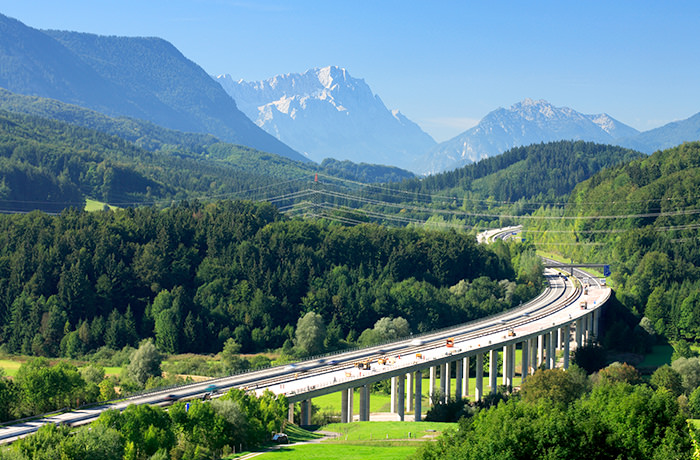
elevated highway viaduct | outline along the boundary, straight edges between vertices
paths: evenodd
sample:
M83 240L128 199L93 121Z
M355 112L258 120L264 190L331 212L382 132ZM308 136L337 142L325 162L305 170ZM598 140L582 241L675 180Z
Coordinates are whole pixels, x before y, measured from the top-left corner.
M539 297L517 308L494 316L426 334L381 345L313 358L304 361L142 394L123 400L17 423L0 428L0 444L34 432L44 424L78 425L91 422L104 410L113 409L122 410L130 404L170 404L174 400L200 397L215 387L220 393L234 387L261 393L266 390L285 395L290 403L289 417L293 416L294 403L302 403L302 424L309 424L312 399L325 394L340 393L342 403L341 418L344 423L355 420L353 409L355 389L360 389L359 420L369 420L370 385L375 382L392 379L392 410L401 421L412 409L414 420L421 420L422 372L430 374L429 393L437 389L446 399L450 396L452 368L456 379L455 398L469 394L470 363L474 360L476 381L473 396L479 400L484 397L484 357L489 356L488 391L495 392L498 385L496 364L502 352L502 385L513 386L515 374L515 349L521 349L521 378L525 379L540 365L551 368L557 365L556 351L563 350L563 367L568 369L570 351L598 335L599 311L612 294L609 288L587 273L574 267L572 275L551 267L545 270L547 287ZM358 362L370 362L368 370L356 368ZM437 379L438 369L441 377L438 385ZM446 346L449 338L453 346Z

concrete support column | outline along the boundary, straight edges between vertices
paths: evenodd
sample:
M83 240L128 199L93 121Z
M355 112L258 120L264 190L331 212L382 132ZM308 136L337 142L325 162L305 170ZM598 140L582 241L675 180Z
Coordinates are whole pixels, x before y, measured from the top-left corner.
M344 389L344 390L341 391L341 423L349 423L348 416L348 391Z
M463 397L469 397L469 392L470 362L470 358L466 356L463 360L463 372L462 389L462 393Z
M393 413L397 413L397 377L392 377L391 380L391 385L390 408L390 412Z
M538 367L537 358L538 349L537 344L537 338L530 338L529 343L530 353L529 364L533 371Z
M446 403L449 399L450 374L449 363L445 363L441 365L440 386L442 394L442 401Z
M561 328L558 328L556 332L557 341L556 342L556 351L561 350L562 342L562 332Z
M354 388L350 388L346 390L348 395L347 404L348 419L348 423L354 422Z
M404 422L405 412L405 377L406 376L402 375L398 377L397 388L398 398L397 404L399 420Z
M300 401L300 426L308 425L308 421L306 418L306 412L307 414L306 407L309 401L305 400L301 400L303 401Z
M528 374L529 364L529 340L524 340L521 345L521 382L525 381Z
M564 343L564 351L563 364L564 370L568 370L569 366L570 354L570 327L571 326L567 325L563 327L565 340Z
M435 386L436 374L436 366L432 366L431 368L430 366L429 388L429 395L428 406L432 406L433 399Z
M576 320L575 327L575 347L578 348L584 345L582 341L583 337L582 331L583 325L582 326L582 321L580 318Z
M549 337L549 333L546 333L542 335L543 355L542 360L545 369L549 369L549 362L548 355L549 343L548 345Z
M456 378L455 391L455 399L459 401L463 398L462 394L463 386L462 384L463 380L463 359L458 359L455 364L455 374Z
M422 401L422 376L421 371L416 371L414 375L414 386L415 390L414 405L414 421L421 421L422 417L421 411L422 411L421 403Z
M294 423L294 411L295 403L289 403L288 406L288 420L290 423Z
M544 346L545 336L543 335L538 335L537 340L537 368L541 365L544 360Z
M370 417L370 410L369 412L370 404L370 389L369 385L362 385L360 393L360 421L369 421Z
M506 344L503 348L502 371L502 385L507 386L509 385L508 379L510 374L509 370L510 360L510 346Z
M497 369L498 351L494 349L495 350L490 350L489 355L489 385L491 394L496 393L497 389Z
M556 368L557 359L556 356L556 351L554 345L554 341L556 338L556 330L552 330L554 331L550 331L550 339L552 340L552 344L550 347L551 353L549 357L549 358L550 364L549 362L550 369L552 369Z
M597 341L599 337L599 325L600 313L600 309L596 309L593 313L593 333L596 339Z
M301 425L306 426L310 425L311 421L311 410L312 404L310 399L308 400L303 400L301 403Z
M594 332L594 319L595 311L587 315L587 338L591 341L595 340L596 338Z
M475 394L475 401L481 401L483 394L483 353L478 353L476 356L476 371Z
M413 387L414 377L412 373L408 373L405 377L406 377L406 389L405 393L406 397L406 411L410 411L413 405Z
M516 344L511 344L507 346L507 352L508 356L506 369L507 371L506 383L504 384L512 390L514 386L515 366L515 356Z

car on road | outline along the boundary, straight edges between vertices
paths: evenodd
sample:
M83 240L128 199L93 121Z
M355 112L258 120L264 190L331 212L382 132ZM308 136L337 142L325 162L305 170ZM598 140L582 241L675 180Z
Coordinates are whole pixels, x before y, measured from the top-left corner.
M283 433L277 433L273 435L272 440L274 442L278 444L289 444L289 439L287 434Z

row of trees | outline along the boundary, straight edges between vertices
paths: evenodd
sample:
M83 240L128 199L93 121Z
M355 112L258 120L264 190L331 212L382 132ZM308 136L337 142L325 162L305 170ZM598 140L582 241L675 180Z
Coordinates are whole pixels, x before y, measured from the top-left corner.
M50 356L78 356L105 346L117 350L152 336L160 352L219 352L226 340L233 337L245 353L294 345L296 322L308 312L319 314L325 325L330 348L344 341L354 342L383 317L407 319L410 332L421 332L466 321L516 305L539 292L541 267L532 264L535 255L524 246L497 245L493 248L480 247L469 234L408 229L391 229L371 224L348 227L286 219L269 204L222 202L204 205L194 202L163 210L146 208L88 213L69 209L57 216L33 213L0 217L0 338L7 352Z
M239 390L230 390L227 394L211 402L192 401L176 403L166 411L162 408L145 405L130 405L122 412L111 410L102 413L98 419L90 425L76 430L48 425L41 428L36 434L15 442L11 447L0 450L0 460L53 460L57 459L76 460L92 459L117 460L165 460L169 459L186 460L198 460L217 459L232 452L252 449L269 440L272 432L282 431L289 406L285 397L266 393L259 398Z
M120 395L124 396L134 391L181 382L174 376L166 380L162 375L161 365L163 357L150 340L144 340L138 349L129 350L128 361L124 363L123 375L106 377L104 367L95 363L79 368L64 359L53 365L47 358L34 358L22 364L14 378L0 375L0 422L36 415L66 408L74 408L94 402L111 400Z

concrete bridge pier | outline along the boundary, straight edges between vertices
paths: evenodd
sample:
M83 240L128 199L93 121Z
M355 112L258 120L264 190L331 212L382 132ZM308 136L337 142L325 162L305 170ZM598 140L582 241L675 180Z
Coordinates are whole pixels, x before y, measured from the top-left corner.
M463 361L464 360L460 359L455 362L455 382L456 380L455 389L455 400L461 400L462 398L463 386L462 381L463 383Z
M464 357L463 360L463 365L462 370L463 368L462 391L462 397L469 397L469 387L470 381L469 383L470 371L470 357Z
M348 418L348 390L344 389L345 390L341 390L341 423L349 423L350 421Z
M564 370L568 370L569 366L570 356L570 326L566 324L563 328L564 333L564 349L563 366Z
M521 343L521 382L525 381L528 374L529 366L529 340L526 340Z
M370 386L367 384L360 387L360 421L370 421Z
M597 309L592 312L593 317L593 326L592 328L593 334L597 340L599 336L599 325L600 313L599 309Z
M405 390L406 400L405 409L407 412L410 411L413 405L413 387L414 377L412 373L409 373L405 375L406 381L406 392Z
M422 412L421 402L422 404L422 375L421 371L416 371L414 374L414 385L415 389L414 406L414 421L421 421L422 417L421 410Z
M581 318L580 318L576 320L575 325L575 347L578 348L582 346L583 346L583 332L582 334L583 324Z
M429 391L428 406L432 406L435 387L437 368L436 366L431 366L430 368L429 385Z
M311 424L311 414L312 404L311 399L301 401L301 426L307 426Z
M492 394L496 393L497 389L497 369L498 351L495 349L489 351L489 381L490 393Z
M556 339L557 337L556 345L556 349L557 351L561 350L562 346L562 329L560 328L559 327L556 331Z
M440 376L440 384L442 395L442 402L446 403L449 401L450 391L450 362L441 365Z
M538 353L537 338L531 338L528 340L529 344L530 355L529 360L529 365L533 370L531 373L529 368L527 374L532 374L538 365L537 362L538 357Z
M288 406L288 418L287 418L290 423L294 423L294 411L295 403L289 403Z
M475 394L475 401L481 401L483 394L483 353L477 353L476 358L476 371Z
M397 389L397 405L399 420L404 422L405 412L405 384L406 380L404 375L398 376Z
M537 338L537 369L541 365L544 360L545 349L544 344L545 340L545 336L543 335L538 335Z
M546 338L547 344L547 362L546 369L555 369L556 365L555 339L556 339L555 331L552 330L548 333Z

